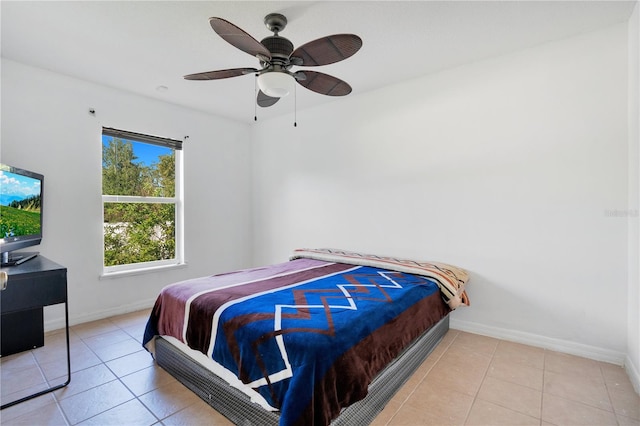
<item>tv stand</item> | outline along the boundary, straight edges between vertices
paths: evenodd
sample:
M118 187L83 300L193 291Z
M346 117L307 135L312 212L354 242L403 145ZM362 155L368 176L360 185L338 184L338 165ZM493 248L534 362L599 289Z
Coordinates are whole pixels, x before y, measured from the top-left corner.
M64 304L65 316L66 351L66 382L62 384L51 386L27 396L5 403L3 394L1 410L27 400L61 388L69 384L71 376L69 341L69 327L67 285L67 269L43 256L31 257L32 261L0 270L0 358L39 347L44 346L43 307L53 305Z
M36 257L40 252L4 252L1 258L1 267L16 266Z

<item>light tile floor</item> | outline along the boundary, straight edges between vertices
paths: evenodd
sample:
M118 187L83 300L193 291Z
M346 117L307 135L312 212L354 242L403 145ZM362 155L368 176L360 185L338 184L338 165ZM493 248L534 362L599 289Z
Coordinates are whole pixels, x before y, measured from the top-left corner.
M454 330L450 330L441 343L375 419L375 425L640 425L640 400L623 369L619 366ZM0 411L0 424L8 425L231 425L229 421L212 409L172 377L157 366L140 344L149 310L146 310L71 327L72 382L67 387ZM59 331L46 334L45 347L0 359L0 379L2 404L26 395L48 383L62 383L66 374L65 333Z

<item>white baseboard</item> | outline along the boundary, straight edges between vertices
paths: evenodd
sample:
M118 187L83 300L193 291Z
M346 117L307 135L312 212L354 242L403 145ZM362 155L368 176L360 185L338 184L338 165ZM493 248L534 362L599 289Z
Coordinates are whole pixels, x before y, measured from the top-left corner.
M524 332L479 324L467 321L462 321L451 317L450 322L450 328L472 333L543 348L559 352L566 353L591 359L611 363L622 366L626 364L625 360L627 356L625 353L583 344L543 336Z
M153 298L126 305L119 306L115 308L92 312L70 317L69 320L70 326L97 320L150 308L154 305L156 298ZM65 327L65 322L64 317L60 318L55 318L44 322L44 328L45 332L60 329Z
M629 357L628 354L624 363L624 367L635 389L636 393L640 394L640 373Z

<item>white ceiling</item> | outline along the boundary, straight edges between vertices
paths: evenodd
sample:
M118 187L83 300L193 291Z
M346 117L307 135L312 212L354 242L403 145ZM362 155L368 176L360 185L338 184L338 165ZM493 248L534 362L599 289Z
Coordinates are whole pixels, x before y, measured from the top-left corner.
M312 69L344 79L354 88L351 96L387 85L477 60L506 53L628 20L636 1L275 1L0 1L2 57L89 81L250 123L254 115L254 78L249 76L213 81L185 81L182 76L190 73L240 67L259 67L257 60L233 47L215 34L207 22L210 16L221 17L235 24L259 40L271 34L263 24L264 16L272 12L284 13L290 23L280 35L292 41L295 47L329 34L354 33L363 38L363 47L356 55L342 62ZM320 95L298 86L296 107L300 110L325 102L339 102L341 99ZM267 109L258 108L258 116L262 118L291 113L294 104L287 98ZM168 90L158 91L157 86L166 86Z

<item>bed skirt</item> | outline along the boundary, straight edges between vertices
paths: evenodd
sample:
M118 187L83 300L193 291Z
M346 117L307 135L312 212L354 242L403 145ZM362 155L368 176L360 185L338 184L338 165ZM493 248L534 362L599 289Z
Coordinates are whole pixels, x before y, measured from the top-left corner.
M279 413L271 412L252 402L246 394L230 386L226 382L159 336L156 340L156 360L158 364L217 411L222 414L235 424L248 426L279 425ZM433 350L448 331L449 327L449 316L447 315L408 347L373 380L368 389L368 395L363 399L342 410L341 414L330 424L335 425L369 425L382 410L386 404L416 370Z

